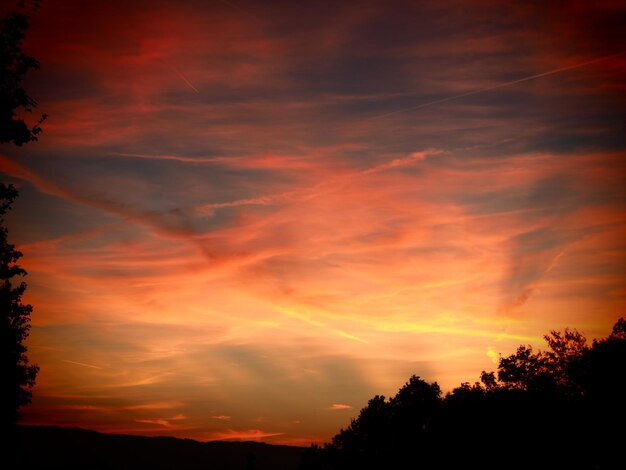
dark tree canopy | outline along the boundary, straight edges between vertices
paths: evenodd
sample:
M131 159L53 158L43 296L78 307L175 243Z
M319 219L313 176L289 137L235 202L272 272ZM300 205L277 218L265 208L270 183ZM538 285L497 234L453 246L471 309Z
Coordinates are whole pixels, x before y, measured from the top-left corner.
M32 141L36 141L42 130L40 124L48 117L44 114L29 126L24 117L33 113L33 109L37 106L37 102L26 92L22 85L23 79L29 71L39 68L39 62L34 58L25 54L23 50L23 44L29 25L29 16L23 12L25 2L19 2L20 11L14 13L0 19L0 143L12 143L19 146ZM33 10L38 8L40 2L30 2Z
M27 273L16 263L23 254L16 250L14 245L8 242L8 234L4 218L18 194L14 186L0 183L0 410L0 420L3 438L7 439L7 430L10 442L11 431L17 420L19 408L30 402L38 367L29 363L24 342L29 335L32 306L22 304L21 299L27 284L18 280ZM43 115L30 127L23 117L32 113L37 104L27 93L21 83L28 72L39 67L39 63L34 58L24 54L22 47L29 24L28 14L24 13L26 6L24 1L17 3L18 11L0 19L0 144L12 144L20 146L29 142L36 141L41 129L40 125L47 116ZM33 11L39 8L40 1L31 1L30 6Z
M392 398L374 397L350 425L322 447L314 446L305 453L301 469L451 468L516 469L539 468L596 469L623 468L624 461L621 450L626 437L624 399L626 395L626 319L620 318L607 338L588 344L585 337L576 330L552 331L544 337L548 349L536 352L531 346L521 345L513 355L501 358L496 372L482 372L479 382L462 384L443 397L437 384L430 384L415 376Z
M21 299L27 285L23 282L15 282L14 278L23 276L27 273L16 263L22 255L7 239L7 230L4 226L4 217L18 193L13 186L0 183L0 349L0 401L3 428L10 427L16 422L18 409L22 406L30 402L32 389L39 367L30 364L26 355L26 347L22 344L29 335L31 306L22 304Z

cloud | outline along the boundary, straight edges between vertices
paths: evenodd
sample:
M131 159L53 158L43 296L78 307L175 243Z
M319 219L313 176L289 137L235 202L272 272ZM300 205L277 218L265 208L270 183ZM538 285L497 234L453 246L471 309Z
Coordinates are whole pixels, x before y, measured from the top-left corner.
M140 419L135 419L135 422L146 424L153 424L170 428L175 425L171 421L176 421L185 420L186 418L183 414L178 414L174 416L167 418Z
M237 430L231 429L212 433L204 440L209 441L223 440L250 441L262 441L266 439L284 434L279 432L269 432L258 429Z
M214 415L210 418L222 421L229 421L231 420L231 416L223 415Z
M200 165L206 164L215 165L220 165L233 168L246 169L261 169L286 171L295 170L315 170L315 165L313 165L309 158L279 155L267 153L257 156L240 157L236 156L217 156L213 157L191 156L165 155L154 155L131 153L115 153L114 156L161 161L170 161Z
M125 410L138 411L146 411L166 409L181 408L184 404L184 402L178 401L163 401L161 402L151 402L125 406Z
M343 410L352 409L353 407L349 405L343 404L333 404L327 409L332 410Z
M319 442L346 425L344 413L315 413L350 402L357 410L374 394L390 395L415 372L448 390L493 365L494 351L512 351L520 342L537 344L547 329L582 326L589 335L603 336L624 304L625 164L623 69L623 8L612 2L552 6L533 3L479 2L484 8L467 9L463 2L363 2L355 10L353 2L250 2L243 11L223 3L150 1L77 3L61 0L45 3L40 15L34 15L27 46L43 67L29 78L29 90L49 117L37 144L4 150L0 170L20 186L20 197L7 219L11 239L25 255L20 262L29 273L26 300L35 307L28 354L42 367L33 404L24 410L26 423L88 426L103 430L195 437L261 439L271 442ZM419 112L395 112L432 103Z
M624 55L626 51L622 51L606 56L598 57L553 69L513 80L457 94L418 105L388 112L374 117L375 118L387 117L394 114L414 111L433 106L492 91L530 81L551 76L551 75L563 73L594 64L611 61Z
M135 422L136 422L144 424L154 424L166 427L170 427L172 426L170 422L168 420L164 419L136 419Z
M500 355L494 350L496 349L492 346L489 346L486 353L487 357L489 357L494 364L498 364Z
M429 156L436 155L442 153L441 151L434 149L421 152L414 152L406 157L398 158L392 160L388 162L381 163L364 171L363 174L367 174L402 167L413 163L417 161L421 161L425 159Z

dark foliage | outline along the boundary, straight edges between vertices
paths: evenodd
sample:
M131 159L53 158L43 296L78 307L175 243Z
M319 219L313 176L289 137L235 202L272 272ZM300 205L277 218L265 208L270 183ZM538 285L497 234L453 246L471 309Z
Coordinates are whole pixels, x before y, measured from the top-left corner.
M29 96L22 86L22 81L28 72L39 68L39 62L34 58L25 54L23 50L23 44L29 25L29 16L22 11L25 7L23 2L19 2L20 11L14 13L0 19L0 143L12 143L19 146L32 141L36 141L42 130L40 126L47 116L43 114L30 126L23 117L32 113L37 104L35 100ZM40 1L31 3L31 7L34 11L39 7Z
M29 364L24 343L29 334L32 306L21 304L21 298L26 288L26 284L14 280L27 274L17 263L22 254L8 241L4 218L18 194L13 186L0 183L0 422L2 435L11 439L14 435L14 426L17 420L19 408L30 402L33 387L38 370L37 366ZM30 128L23 118L25 114L31 114L38 103L27 94L22 85L25 75L31 70L39 68L39 63L34 58L24 54L22 47L29 24L29 17L25 12L27 2L21 1L17 3L18 11L0 19L0 143L8 143L20 146L27 142L36 141L41 129L40 125L47 116L43 115ZM31 11L36 11L40 6L40 1L33 0L29 3ZM8 448L14 448L13 442L9 442Z
M601 469L623 468L624 460L621 450L626 437L624 401L626 394L626 319L622 318L616 324L610 336L589 346L584 336L578 332L566 329L564 333L553 331L546 335L547 350L535 352L531 346L520 346L514 354L500 358L497 372L482 372L481 381L473 384L465 383L442 398L437 383L430 384L414 376L392 399L375 396L346 429L340 431L328 445L310 447L303 456L302 469L446 468L519 469L536 468Z
M38 366L30 365L26 353L26 347L22 344L29 334L31 306L22 304L21 299L27 285L23 282L15 283L12 278L24 276L26 272L15 263L23 254L16 250L14 246L7 241L7 230L4 226L4 217L18 193L13 186L0 183L0 378L0 403L2 426L4 430L11 428L16 423L18 408L30 402L32 388L38 371Z

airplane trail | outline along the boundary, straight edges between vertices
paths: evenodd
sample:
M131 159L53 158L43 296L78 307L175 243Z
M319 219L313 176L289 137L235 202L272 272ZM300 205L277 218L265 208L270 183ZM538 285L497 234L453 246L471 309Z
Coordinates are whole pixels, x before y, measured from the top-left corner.
M562 67L537 74L483 88L477 89L440 99L417 105L392 111L371 117L370 119L377 119L404 112L418 110L435 105L494 90L541 78L548 76L565 72L571 70L584 67L589 65L607 60L626 54L626 50L618 53L567 66Z
M172 66L171 67L176 74L195 92L199 94L201 92L180 72L176 67Z
M72 361L68 360L64 360L62 361L68 363L72 364L77 365L84 367L92 368L101 370L104 368L97 366L80 362Z
M176 161L184 163L223 163L230 161L224 157L190 157L174 155L155 155L132 153L123 153L115 152L110 155L125 157L150 160L165 160Z

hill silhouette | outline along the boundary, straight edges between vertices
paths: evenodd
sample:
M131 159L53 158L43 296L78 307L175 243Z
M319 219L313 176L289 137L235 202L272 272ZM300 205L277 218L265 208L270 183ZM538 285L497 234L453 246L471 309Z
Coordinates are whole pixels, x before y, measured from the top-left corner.
M253 442L237 442L225 441L199 442L194 440L169 437L151 437L117 434L107 434L76 428L67 428L48 426L18 426L17 431L21 448L18 453L22 460L15 468L31 469L72 470L130 469L185 470L297 470L304 448L299 447L275 445Z

